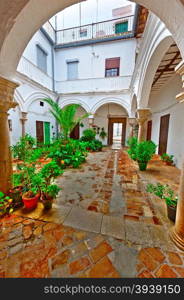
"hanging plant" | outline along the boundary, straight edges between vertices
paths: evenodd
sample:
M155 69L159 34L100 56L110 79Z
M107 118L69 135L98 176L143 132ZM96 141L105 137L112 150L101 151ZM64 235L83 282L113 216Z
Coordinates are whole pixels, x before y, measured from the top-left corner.
M84 125L81 121L80 126L82 129L84 126Z
M104 140L107 136L107 134L104 129L105 128L102 128L100 133L100 137Z

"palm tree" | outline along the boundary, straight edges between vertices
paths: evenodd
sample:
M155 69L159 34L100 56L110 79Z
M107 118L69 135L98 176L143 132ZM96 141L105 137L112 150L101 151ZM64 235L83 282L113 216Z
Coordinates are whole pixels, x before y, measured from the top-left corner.
M51 113L55 118L58 123L63 134L65 140L67 140L69 138L70 134L77 124L81 122L81 121L89 116L88 112L81 117L76 118L76 115L77 109L81 106L77 104L72 104L65 107L66 108L61 109L58 103L49 98L44 98L43 101L49 104L51 108L50 111Z

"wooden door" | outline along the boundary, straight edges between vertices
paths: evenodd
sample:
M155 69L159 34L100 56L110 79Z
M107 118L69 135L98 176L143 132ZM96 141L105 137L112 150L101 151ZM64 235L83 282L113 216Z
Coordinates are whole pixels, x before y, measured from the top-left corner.
M70 138L75 139L79 139L80 137L80 130L79 123L78 123L73 130L70 135Z
M44 126L42 121L36 121L36 136L38 145L40 143L44 143Z
M148 120L147 129L147 141L151 141L152 133L152 120L150 120L149 122Z
M169 126L170 114L166 115L161 117L160 125L160 129L159 146L159 154L161 155L165 153L167 153L167 148L168 136Z
M122 125L122 145L125 146L126 132L126 118L109 118L108 133L108 145L112 145L113 143L113 124L116 123L121 123Z
M50 122L44 122L44 142L46 145L50 144Z

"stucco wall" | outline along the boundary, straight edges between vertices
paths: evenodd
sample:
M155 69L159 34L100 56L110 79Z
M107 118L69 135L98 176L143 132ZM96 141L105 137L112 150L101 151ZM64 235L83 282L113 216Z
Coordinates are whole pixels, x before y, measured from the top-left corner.
M177 167L181 167L183 157L184 147L184 136L182 132L184 125L184 103L178 103L175 98L177 94L181 92L182 88L182 84L180 76L175 75L160 91L160 92L154 95L152 94L149 101L149 106L153 114L152 117L153 124L152 133L152 139L158 146L159 144L160 120L161 116L165 115L170 114L170 122L169 127L168 140L167 153L174 156Z

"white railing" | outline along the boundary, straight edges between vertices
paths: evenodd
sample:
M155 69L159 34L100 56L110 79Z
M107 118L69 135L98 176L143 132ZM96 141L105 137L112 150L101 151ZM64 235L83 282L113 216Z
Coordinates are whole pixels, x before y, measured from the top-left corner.
M133 33L134 21L134 15L130 16L129 16L108 21L101 22L78 27L71 28L57 31L56 34L57 44L66 44L68 43L82 41L94 39L102 39L117 36L122 36ZM117 30L118 23L125 23L123 22L128 22L128 26L127 30L121 32L121 30Z
M45 23L42 27L47 33L53 41L55 44L56 38L56 32L54 28L50 22L49 21Z
M56 81L56 91L59 93L67 94L68 93L80 93L97 92L118 91L126 90L129 89L131 81L132 76L123 76L121 77L111 77L99 78L81 79L69 81Z
M18 72L25 75L36 82L49 89L52 90L52 86L53 82L52 83L52 78L41 70L39 68L26 58L22 56L17 69Z

